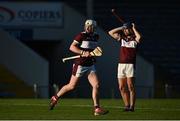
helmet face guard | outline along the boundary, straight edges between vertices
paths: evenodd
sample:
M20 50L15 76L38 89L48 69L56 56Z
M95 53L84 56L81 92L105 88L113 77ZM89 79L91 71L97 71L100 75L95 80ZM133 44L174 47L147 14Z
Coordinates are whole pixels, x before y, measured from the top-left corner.
M85 28L85 31L90 32L94 32L97 25L96 21L89 19L87 20L86 20L84 28Z
M89 19L87 21L86 19L85 26L91 26L96 27L97 25L96 21Z

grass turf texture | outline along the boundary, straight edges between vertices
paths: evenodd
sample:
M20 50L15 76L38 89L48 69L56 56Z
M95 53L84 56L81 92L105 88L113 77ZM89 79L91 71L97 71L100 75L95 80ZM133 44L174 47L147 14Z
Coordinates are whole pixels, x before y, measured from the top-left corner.
M54 108L55 109L50 111L49 108L49 99L0 99L0 120L13 120L11 119L20 120L62 120L60 119L67 120L71 119L74 120L79 120L77 119L87 120L91 119L93 120L97 119L102 120L104 119L109 120L116 120L125 119L129 120L136 119L140 120L145 119L153 120L153 119L157 120L161 119L164 120L169 119L173 120L176 119L180 119L180 99L137 99L135 112L123 112L123 105L122 100L118 99L101 99L101 105L106 109L110 111L107 115L99 116L94 116L93 113L92 100L90 99L63 99L59 100L58 105Z

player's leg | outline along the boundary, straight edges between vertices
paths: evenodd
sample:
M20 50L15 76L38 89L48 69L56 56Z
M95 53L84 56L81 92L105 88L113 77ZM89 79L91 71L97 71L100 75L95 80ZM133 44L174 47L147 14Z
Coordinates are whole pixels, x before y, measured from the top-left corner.
M118 79L119 89L124 103L125 107L124 111L128 111L130 105L129 94L129 93L127 89L127 80L125 72L126 68L126 64L123 64L119 63L118 66L118 72L117 76L118 74Z
M90 72L88 76L89 83L91 84L92 88L92 97L94 105L94 115L104 115L104 114L108 113L108 111L103 109L100 107L99 96L99 81L96 73L94 72Z
M124 111L128 111L130 106L130 100L129 93L127 87L127 78L118 78L119 88L123 101L125 106Z
M50 104L50 110L52 110L57 103L58 99L67 92L73 90L75 87L79 79L79 77L80 77L84 74L82 70L83 70L83 67L78 65L74 64L72 70L72 75L70 80L68 84L64 85L55 96L52 96Z
M76 86L78 82L79 78L80 77L77 77L73 75L72 74L70 81L67 85L65 85L61 88L57 94L58 97L60 97L65 94L65 93L70 91L74 89Z
M134 64L127 64L127 68L126 66L127 70L126 72L127 78L128 89L130 93L130 111L134 111L135 102L136 96L135 98L136 94L134 84L135 75L135 71Z
M91 84L92 88L92 97L94 105L95 106L99 106L99 81L97 76L95 72L91 72L88 76L89 83Z
M134 111L134 109L136 97L135 98L136 94L134 84L134 77L129 77L131 78L127 78L128 87L130 94L130 111Z
M68 84L64 85L55 96L52 96L50 104L50 110L52 110L57 103L59 98L66 93L74 89L77 83L78 83L79 77L77 77L73 75L72 75L70 80Z

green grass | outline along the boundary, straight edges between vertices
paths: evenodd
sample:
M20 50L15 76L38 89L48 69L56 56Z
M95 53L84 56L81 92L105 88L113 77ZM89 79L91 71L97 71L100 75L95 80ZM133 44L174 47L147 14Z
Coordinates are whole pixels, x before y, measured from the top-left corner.
M60 119L67 120L71 119L76 120L81 119L86 120L93 119L93 120L97 119L102 120L104 119L109 120L126 119L130 120L135 119L141 120L145 119L154 120L152 119L159 120L164 120L168 119L175 120L173 119L179 120L180 118L180 99L137 99L135 112L123 112L122 109L123 105L122 100L118 99L102 99L101 102L102 106L110 111L107 115L99 116L95 116L93 115L92 100L90 99L61 99L55 109L51 111L48 110L49 100L47 99L0 99L0 119L3 120L10 120L14 119L19 120L49 120L56 120Z

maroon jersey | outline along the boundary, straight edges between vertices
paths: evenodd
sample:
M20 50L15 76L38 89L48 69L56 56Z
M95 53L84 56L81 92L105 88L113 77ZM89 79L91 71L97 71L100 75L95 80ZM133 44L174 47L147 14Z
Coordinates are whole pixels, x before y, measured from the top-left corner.
M90 51L90 52L94 50L97 46L98 42L97 42L99 38L99 35L96 33L90 33L83 32L79 33L75 38L74 41L78 43L79 44L78 47L82 50L86 51ZM95 58L93 57L81 57L76 59L75 60L75 64L85 66L90 66L94 64L95 60Z
M121 41L120 54L120 58L119 62L122 63L126 63L135 64L136 60L136 55L138 42L134 39L136 38L132 36L131 38L122 38Z

